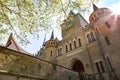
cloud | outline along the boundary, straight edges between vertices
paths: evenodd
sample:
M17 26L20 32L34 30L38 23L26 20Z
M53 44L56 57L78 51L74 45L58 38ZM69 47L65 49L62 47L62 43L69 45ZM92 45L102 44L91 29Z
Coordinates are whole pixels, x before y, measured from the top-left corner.
M112 4L110 8L113 12L118 13L120 14L120 9L119 11L120 5L120 0L117 2L118 3Z

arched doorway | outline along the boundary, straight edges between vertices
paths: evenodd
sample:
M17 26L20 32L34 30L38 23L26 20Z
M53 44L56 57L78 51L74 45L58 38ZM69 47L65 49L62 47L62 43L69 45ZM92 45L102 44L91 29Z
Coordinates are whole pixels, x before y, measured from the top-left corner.
M80 74L84 72L84 68L82 62L78 60L77 60L73 63L72 70L73 70L79 73Z

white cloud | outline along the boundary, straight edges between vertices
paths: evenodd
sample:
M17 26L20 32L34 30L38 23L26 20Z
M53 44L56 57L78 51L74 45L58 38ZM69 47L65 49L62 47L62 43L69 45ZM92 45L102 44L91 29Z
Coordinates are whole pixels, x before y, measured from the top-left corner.
M119 1L119 2L115 4L114 4L109 8L114 12L120 14L120 8L119 10L120 6L120 0Z

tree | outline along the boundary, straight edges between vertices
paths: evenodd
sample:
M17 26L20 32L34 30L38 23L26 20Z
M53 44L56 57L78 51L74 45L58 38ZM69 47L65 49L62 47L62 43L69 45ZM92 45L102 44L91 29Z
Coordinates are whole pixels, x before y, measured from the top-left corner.
M58 23L58 26L60 23L66 16L70 10L76 10L80 12L84 12L88 10L91 3L90 1L86 0L0 0L0 35L0 41L5 39L5 35L10 34L10 32L13 32L21 42L25 43L29 43L28 37L30 37L30 35L35 36L33 37L37 38L39 37L38 32L42 30L46 30L50 28L54 23ZM93 2L98 2L98 0L94 0Z

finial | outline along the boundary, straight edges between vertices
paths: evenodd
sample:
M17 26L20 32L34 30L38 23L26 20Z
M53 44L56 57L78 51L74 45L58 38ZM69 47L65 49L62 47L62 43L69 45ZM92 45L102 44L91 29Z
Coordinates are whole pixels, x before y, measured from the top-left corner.
M54 39L54 33L52 28L52 32L51 37L50 39Z
M93 2L93 9L94 11L98 10L98 8Z
M42 47L45 46L46 34L45 32L44 40L42 46Z

